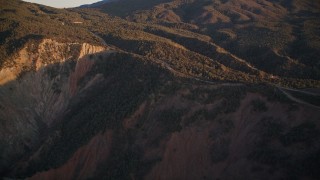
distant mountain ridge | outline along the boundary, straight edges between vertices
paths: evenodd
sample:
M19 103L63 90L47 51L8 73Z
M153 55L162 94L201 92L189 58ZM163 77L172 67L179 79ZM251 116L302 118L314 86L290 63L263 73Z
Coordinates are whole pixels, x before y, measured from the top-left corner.
M103 4L111 2L117 1L119 0L101 0L103 1L99 1L95 3L89 4L85 4L80 6L80 8L92 8L97 7Z

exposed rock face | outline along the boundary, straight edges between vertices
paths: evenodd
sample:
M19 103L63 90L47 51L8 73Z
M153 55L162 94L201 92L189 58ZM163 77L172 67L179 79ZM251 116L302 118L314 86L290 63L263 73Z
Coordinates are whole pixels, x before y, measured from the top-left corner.
M95 46L85 43L83 43L81 47L80 54L79 53L79 58L81 58L89 54L93 54L104 51L106 49L103 47L99 46Z
M0 135L1 156L0 165L0 170L3 165L11 164L13 159L18 159L19 155L35 147L40 140L40 135L46 131L50 126L65 110L73 96L82 90L78 88L78 82L90 69L94 63L96 57L90 54L99 53L107 49L104 47L87 44L69 43L60 43L54 40L48 39L44 39L38 46L34 44L29 44L19 51L14 58L14 66L0 69L0 116L2 128Z
M54 40L50 39L44 39L39 45L31 44L26 45L23 49L19 51L14 59L14 66L1 69L0 72L0 86L6 83L16 79L20 74L26 71L36 70L37 71L42 68L46 67L46 66L58 63L63 63L68 60L78 60L82 58L87 55L96 53L104 51L105 49L104 47L91 45L86 43L81 44L77 43L60 43Z

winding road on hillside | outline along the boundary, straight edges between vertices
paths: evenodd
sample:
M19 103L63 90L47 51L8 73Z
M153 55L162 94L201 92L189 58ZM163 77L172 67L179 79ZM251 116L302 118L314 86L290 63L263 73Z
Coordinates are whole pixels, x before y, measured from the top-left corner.
M289 90L302 93L315 96L319 96L318 94L305 91L301 90L294 89L290 88L280 87L281 86L276 86L286 97L293 101L297 103L302 104L318 109L320 109L320 107L309 103L304 101L300 99L295 97L286 91L287 90Z
M298 92L310 95L316 96L320 96L320 94L318 93L316 93L308 91L296 89L284 87L281 87L281 88L286 90Z
M164 67L174 74L179 75L177 76L189 78L199 82L207 83L213 85L230 86L242 86L245 84L241 83L218 83L214 81L205 80L185 74L174 69L166 62L162 60L153 58L150 60ZM270 84L273 86L279 89L286 97L294 102L312 107L319 109L320 109L320 107L309 103L304 101L300 99L295 97L286 91L286 90L298 92L303 93L309 95L315 96L319 96L319 94L311 92L295 89L291 88L283 87L273 84ZM100 40L101 43L106 46L110 47L102 37L90 31L90 33ZM241 60L241 62L246 62L243 60ZM251 67L249 64L248 65Z

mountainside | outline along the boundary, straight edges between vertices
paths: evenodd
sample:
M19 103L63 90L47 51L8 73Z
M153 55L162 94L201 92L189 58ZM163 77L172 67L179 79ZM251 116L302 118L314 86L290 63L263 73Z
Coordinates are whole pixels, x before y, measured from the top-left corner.
M0 0L0 172L1 178L59 179L319 179L320 155L320 30L320 5L319 1L295 0L129 0L104 1L71 9L58 9L16 0Z
M289 77L320 78L319 48L320 34L319 29L320 1L297 0L285 1L280 0L276 1L267 1L245 0L246 1L232 0L199 0L179 1L159 0L150 2L146 0L120 0L114 2L101 5L101 11L114 15L122 17L134 22L153 23L169 27L184 29L211 37L213 41L221 46L231 53L243 59L260 70L277 75Z

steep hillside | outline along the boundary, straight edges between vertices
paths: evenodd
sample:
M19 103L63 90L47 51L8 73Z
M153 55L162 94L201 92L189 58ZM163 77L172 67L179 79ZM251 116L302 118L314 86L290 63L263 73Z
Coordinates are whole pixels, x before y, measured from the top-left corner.
M20 8L17 8L20 1L10 1L10 3L4 1L3 11L5 22L2 26L5 32L12 32L12 35L4 36L5 40L1 47L4 58L1 61L4 66L11 66L14 61L10 59L15 52L23 47L25 42L39 40L46 38L55 39L61 42L73 42L97 44L103 45L106 40L108 45L127 52L142 56L154 62L159 63L187 76L207 80L216 80L257 83L264 83L281 84L282 86L303 87L315 87L319 86L320 71L315 64L317 60L306 58L304 60L313 62L308 65L302 63L297 60L282 54L283 49L277 49L269 47L262 47L263 42L249 43L243 43L241 41L263 39L255 37L255 34L243 29L238 32L249 32L250 38L239 38L234 40L234 42L244 44L244 46L232 45L225 46L226 42L222 43L205 30L188 29L175 27L168 27L160 22L155 24L147 21L142 23L132 22L105 14L91 9L83 9L59 10L39 5L26 4ZM124 3L127 1L113 1L97 6L103 8L106 6L111 7L119 3ZM231 51L229 47L233 47L238 51L251 57L245 57L235 51ZM180 10L184 10L185 3L180 2L176 8L181 6ZM10 26L9 20L20 25L14 26ZM300 53L304 56L314 55L314 53ZM9 9L16 12L14 16L9 12L5 13ZM44 28L43 26L49 23L51 28ZM274 39L279 40L279 36L275 34ZM154 1L154 4L161 4L162 2ZM168 3L177 5L178 1ZM210 25L204 25L208 31ZM40 24L34 23L35 26L30 26L34 21ZM22 31L22 29L30 29L30 31ZM58 28L61 32L54 31ZM138 1L136 7L140 7ZM188 24L191 26L198 26L193 24ZM108 11L106 7L103 12ZM197 4L201 5L200 0ZM259 23L263 23L262 19ZM33 18L26 18L29 16Z
M192 0L188 1L174 0L171 1L121 0L96 7L101 9L101 11L121 17L134 22L153 23L169 27L189 30L201 34L210 36L214 42L221 46L231 53L236 55L261 70L270 73L282 76L295 77L314 78L319 79L320 75L319 51L320 33L318 30L319 25L320 5L319 1L298 0L286 1L265 1L247 0L243 1L235 0ZM125 5L130 3L130 7Z
M320 112L319 19L320 4L316 1L248 0L126 0L106 1L71 9L58 9L16 0L0 1L0 178L19 179L236 179L319 179L320 155Z

